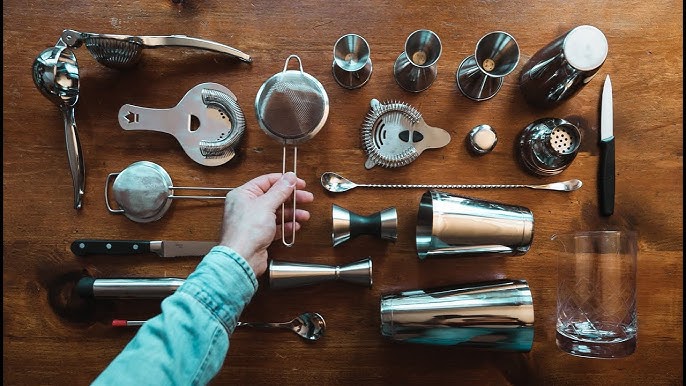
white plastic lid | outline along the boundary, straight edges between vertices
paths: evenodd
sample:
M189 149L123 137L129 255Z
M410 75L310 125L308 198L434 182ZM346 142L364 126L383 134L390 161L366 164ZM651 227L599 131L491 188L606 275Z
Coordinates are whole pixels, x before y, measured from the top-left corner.
M603 64L608 54L608 43L606 37L598 28L588 25L583 25L573 29L566 37L563 45L564 54L569 64L578 70L585 71L593 70Z

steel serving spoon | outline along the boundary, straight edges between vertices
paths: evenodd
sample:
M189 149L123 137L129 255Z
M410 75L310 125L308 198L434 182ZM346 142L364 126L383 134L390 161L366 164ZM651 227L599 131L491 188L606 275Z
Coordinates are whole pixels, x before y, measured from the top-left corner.
M507 189L516 188L524 188L548 190L568 192L579 189L582 185L582 181L575 179L565 181L546 184L498 184L494 185L478 184L473 184L469 185L465 184L442 184L444 185L436 184L357 184L342 176L334 172L326 172L321 175L321 184L328 191L336 193L345 192L357 187L376 188L398 188L402 189L419 188L452 189L488 189L503 188Z
M305 312L289 322L279 323L238 322L236 327L242 327L244 326L258 328L279 328L291 330L304 339L311 341L315 341L319 339L324 335L326 328L326 324L324 319L320 314L312 312ZM112 320L112 326L117 327L126 327L139 326L143 325L146 321L122 320Z
M74 111L79 95L79 70L76 58L72 50L64 46L59 45L44 50L37 56L32 65L33 80L36 86L46 98L50 99L54 104L58 106L63 116L68 159L73 182L74 198L74 208L79 209L82 205L85 186L85 174L84 163L74 115Z
M257 328L281 328L291 330L304 339L312 341L315 341L319 339L324 335L326 328L326 324L324 319L320 314L312 312L306 312L288 322L280 323L266 323L244 322L238 322L237 327L247 326Z

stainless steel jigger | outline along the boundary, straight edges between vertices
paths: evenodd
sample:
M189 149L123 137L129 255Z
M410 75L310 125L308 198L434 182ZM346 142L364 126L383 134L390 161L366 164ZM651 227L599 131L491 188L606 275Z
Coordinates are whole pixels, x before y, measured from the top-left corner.
M456 72L456 79L458 87L465 96L476 101L481 101L489 99L496 95L503 83L503 77L511 73L519 62L520 51L517 42L510 34L500 31L495 31L485 35L477 42L475 54L469 56L462 61Z
M338 39L334 46L334 60L332 66L333 77L340 86L349 89L354 89L362 87L370 79L372 71L372 62L370 58L370 48L367 42L362 36L355 34L346 34Z
M437 63L442 51L442 45L440 40L434 32L429 30L417 30L410 34L405 43L404 51L398 57L394 65L394 76L397 83L404 89L411 92L420 92L429 88L437 76Z
M270 288L279 289L298 287L310 285L328 281L333 281L338 280L362 286L372 286L372 262L370 257L341 266L333 266L317 264L279 261L275 260L271 260L269 264L269 282Z
M385 209L367 216L357 214L334 204L332 208L332 217L333 221L332 232L332 241L334 247L339 245L350 239L363 234L370 235L395 242L397 239L397 210L393 207Z

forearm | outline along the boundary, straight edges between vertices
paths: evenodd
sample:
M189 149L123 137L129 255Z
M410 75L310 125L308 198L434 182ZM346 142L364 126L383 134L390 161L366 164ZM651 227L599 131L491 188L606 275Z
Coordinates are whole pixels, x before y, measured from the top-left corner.
M144 324L133 339L96 380L93 384L205 384L220 370L229 347L229 337L236 325L243 308L247 305L257 289L257 282L254 274L245 260L227 248L215 247L203 260L177 291L162 302L162 313Z

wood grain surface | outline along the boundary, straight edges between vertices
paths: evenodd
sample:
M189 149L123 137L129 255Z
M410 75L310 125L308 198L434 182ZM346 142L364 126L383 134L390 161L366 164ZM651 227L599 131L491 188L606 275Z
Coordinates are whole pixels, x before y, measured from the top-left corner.
M255 95L265 79L282 70L287 55L299 54L305 70L323 83L330 100L330 114L322 131L299 147L298 171L316 198L307 208L313 214L290 250L275 242L269 254L276 259L338 265L371 255L374 266L372 289L336 283L279 291L269 289L265 280L241 318L256 321L285 321L308 309L325 315L328 329L324 339L308 345L289 332L235 331L225 364L213 384L491 384L666 385L683 383L683 6L681 1L370 1L183 1L58 1L7 0L3 8L3 384L89 384L130 340L136 330L110 328L113 318L149 318L159 312L159 301L100 301L91 306L49 297L58 282L86 273L95 277L186 277L198 262L197 258L166 260L154 255L80 258L70 253L69 244L77 238L217 240L222 211L220 202L175 200L164 218L144 225L106 211L104 195L105 177L143 159L162 165L177 186L236 186L258 175L281 170L281 145L260 131L254 108ZM613 360L581 359L562 352L555 344L556 292L556 258L559 248L549 237L562 232L612 228L638 230L638 350L628 358ZM485 352L448 347L394 344L380 336L379 301L383 294L497 278L527 279L532 290L536 317L533 350L528 353ZM530 208L535 216L535 237L529 252L519 257L477 257L419 261L414 241L417 210L422 190L356 190L343 194L327 194L319 184L320 174L334 170L358 182L494 184L541 183L578 177L584 186L572 193L525 190L452 191L473 197ZM62 30L135 35L183 34L221 42L250 54L255 60L250 65L207 52L178 48L145 49L141 63L126 72L101 66L83 46L77 50L81 87L75 115L85 160L86 190L83 209L75 211L61 113L32 83L31 66L36 55L56 42ZM123 131L116 116L123 103L156 108L172 108L193 85L212 81L229 87L246 115L247 130L236 158L219 167L206 167L191 161L171 134ZM598 76L570 100L552 109L538 110L527 105L518 88L519 69L536 51L561 34L582 23L596 26L606 34L610 53ZM414 163L398 169L365 169L359 131L372 98L404 101L419 109L428 124L446 129L453 137L448 147L424 152ZM583 136L581 150L571 166L557 177L538 178L527 173L515 162L515 136L529 123L541 117L564 117L579 125ZM475 103L462 95L455 84L455 70L484 34L498 29L514 35L521 49L520 63L493 99ZM419 94L404 92L393 79L393 65L409 33L428 28L440 37L443 47L435 83ZM615 214L607 219L598 215L597 192L599 104L603 80L610 73L614 90L617 180ZM363 215L391 206L398 208L398 242L394 244L363 235L334 249L331 240L331 208L333 203ZM347 90L337 85L331 73L333 43L345 33L359 33L371 44L372 80L361 89ZM469 129L484 122L494 127L500 138L494 151L482 157L470 156L463 143Z

